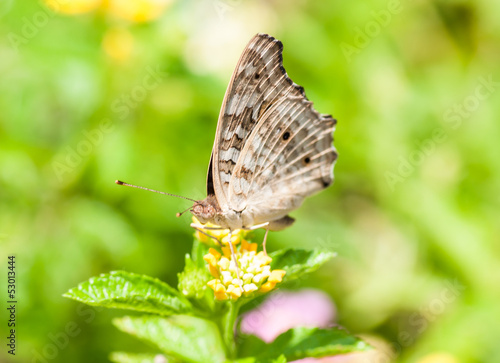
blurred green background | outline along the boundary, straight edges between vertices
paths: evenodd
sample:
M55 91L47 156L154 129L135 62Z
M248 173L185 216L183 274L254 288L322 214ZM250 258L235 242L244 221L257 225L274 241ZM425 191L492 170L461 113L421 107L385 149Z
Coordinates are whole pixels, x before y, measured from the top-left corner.
M381 349L376 362L452 363L457 362L500 362L500 227L499 218L500 196L500 68L500 4L488 1L309 1L192 0L26 1L3 0L0 4L0 261L2 274L7 272L7 255L16 254L18 294L18 362L106 362L112 350L144 351L147 347L113 328L110 320L124 312L92 309L61 297L65 291L92 276L119 269L152 275L173 284L192 243L189 215L175 219L175 213L189 207L189 202L114 185L116 179L194 198L204 198L206 172L222 98L236 62L244 46L256 32L269 33L284 42L284 64L292 80L303 86L318 111L332 114L339 120L334 141L339 152L334 185L308 201L291 215L298 219L291 229L269 235L269 250L290 246L336 250L339 256L301 284L327 291L338 307L338 322L352 332L369 337ZM2 309L5 313L6 278L0 278ZM1 336L7 333L6 318L1 320ZM4 343L0 361L8 361Z

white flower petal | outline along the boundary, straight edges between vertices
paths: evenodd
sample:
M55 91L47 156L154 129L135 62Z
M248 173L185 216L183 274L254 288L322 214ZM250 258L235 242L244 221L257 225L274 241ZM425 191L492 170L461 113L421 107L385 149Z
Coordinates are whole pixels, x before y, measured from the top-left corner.
M256 291L258 289L256 285L253 283L249 284L247 284L243 286L243 290L248 293L251 292Z

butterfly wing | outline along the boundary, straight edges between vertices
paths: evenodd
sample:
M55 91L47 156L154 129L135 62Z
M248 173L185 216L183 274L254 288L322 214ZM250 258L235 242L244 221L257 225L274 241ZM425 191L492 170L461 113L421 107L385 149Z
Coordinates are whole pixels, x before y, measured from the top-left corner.
M250 135L265 112L282 99L289 96L303 96L303 89L288 78L282 64L282 43L269 35L263 34L257 34L246 46L240 58L233 74L224 98L218 122L211 161L211 167L207 182L207 189L215 194L220 207L224 210L229 207L231 198L229 187L235 166Z
M304 95L297 96L287 95L277 102L262 115L241 153L231 178L229 194L230 208L237 210L249 210L253 215L255 224L275 220L286 216L288 212L299 207L304 198L320 191L330 185L333 180L333 165L338 155L333 146L333 133L336 122L330 115L320 115Z

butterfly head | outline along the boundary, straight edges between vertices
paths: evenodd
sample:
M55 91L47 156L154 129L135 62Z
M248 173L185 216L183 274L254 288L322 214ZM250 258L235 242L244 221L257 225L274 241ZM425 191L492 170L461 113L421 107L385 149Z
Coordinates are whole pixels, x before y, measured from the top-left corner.
M219 208L216 200L214 196L210 195L205 199L200 201L196 201L191 209L191 213L202 223L212 222L217 213Z

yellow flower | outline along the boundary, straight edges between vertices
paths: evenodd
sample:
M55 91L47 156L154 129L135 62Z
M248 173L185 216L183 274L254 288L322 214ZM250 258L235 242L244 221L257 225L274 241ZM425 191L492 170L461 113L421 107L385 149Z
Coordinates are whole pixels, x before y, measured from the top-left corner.
M219 246L215 239L207 236L207 234L214 237L219 241L220 241L224 244L228 245L229 241L229 229L201 229L202 232L196 229L194 236L200 241L206 244L214 246ZM237 229L237 230L232 231L231 240L232 244L235 245L239 244L248 233L247 231ZM217 228L218 226L211 223L207 223L203 225L194 215L192 219L195 224L210 228Z
M284 270L273 270L266 283L262 284L262 285L259 290L261 292L268 292L274 289L275 285L280 282L281 282L283 277L286 273Z
M458 363L458 360L454 356L449 353L445 352L436 352L425 356L425 357L418 361L418 363Z
M47 5L56 12L73 15L92 11L99 7L109 13L119 18L134 22L144 22L151 21L160 17L165 10L172 4L174 0L43 0Z
M204 260L207 262L209 270L212 276L219 278L219 274L217 266L218 259L220 259L221 255L219 252L212 248L210 248L208 254L204 256Z
M209 286L214 290L214 294L217 300L223 300L227 299L226 296L226 289L224 285L223 285L218 281L214 279L214 280L209 281L207 284Z
M166 8L171 4L173 0L107 0L107 7L109 12L118 17L134 22L144 22L153 20L159 17Z
M214 279L209 281L207 285L213 289L216 300L225 300L229 299L236 300L243 296L248 296L256 292L260 293L264 293L274 289L277 283L281 282L283 277L287 272L283 270L271 270L270 264L273 259L266 255L263 251L257 252L257 244L242 240L240 250L235 253L239 268L239 279L238 276L238 271L232 258L230 250L227 246L223 248L223 254L213 248L209 248L209 253L203 257L206 262L209 270Z
M97 8L101 4L102 0L45 0L46 5L50 7L54 11L65 14L79 14L91 11Z
M133 51L134 45L134 40L132 35L129 31L124 28L112 28L107 30L104 36L102 44L104 50L109 57L119 62L125 61L129 59Z

